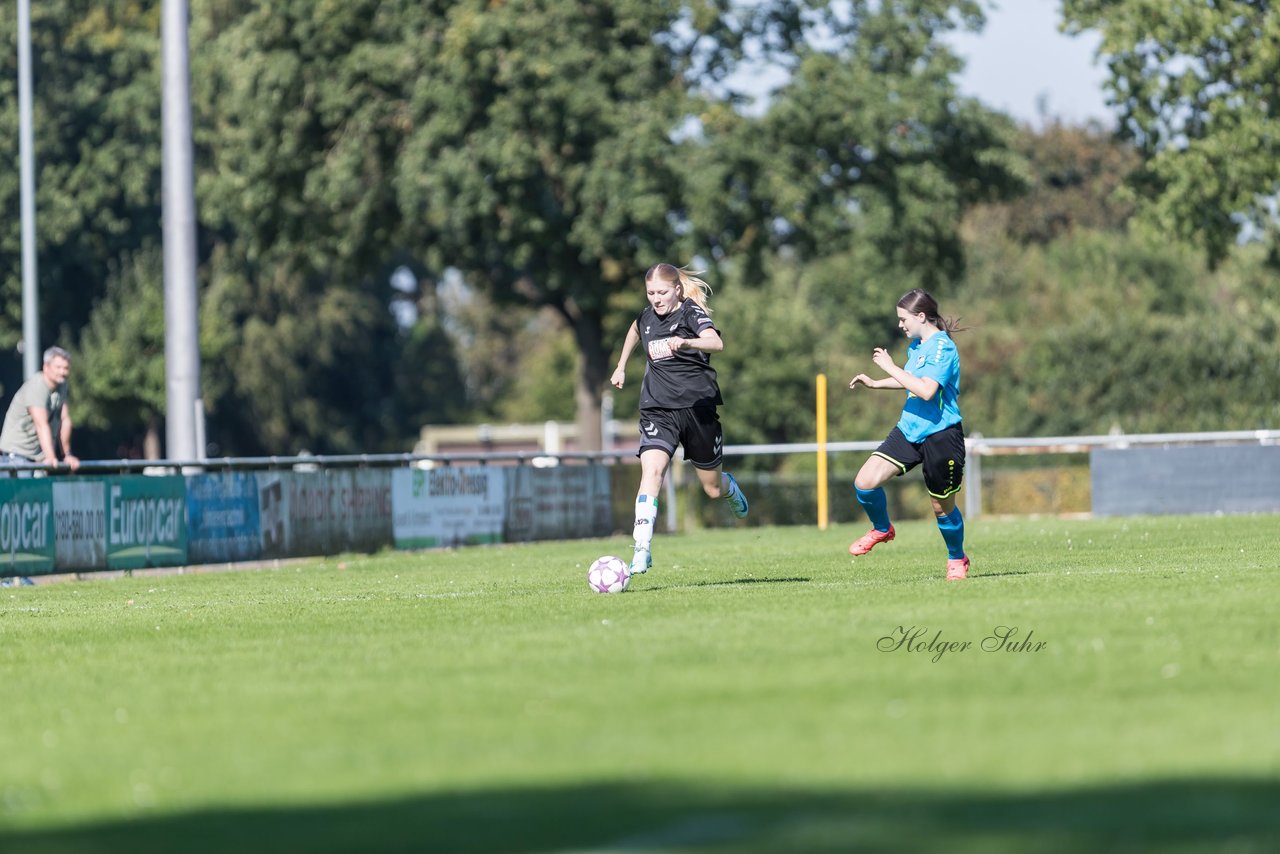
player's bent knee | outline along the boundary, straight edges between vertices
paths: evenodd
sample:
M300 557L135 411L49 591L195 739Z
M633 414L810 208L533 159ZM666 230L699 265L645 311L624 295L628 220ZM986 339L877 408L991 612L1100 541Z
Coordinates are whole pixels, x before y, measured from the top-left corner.
M878 477L872 474L860 474L855 477L855 487L860 490L872 490L881 486L887 480Z

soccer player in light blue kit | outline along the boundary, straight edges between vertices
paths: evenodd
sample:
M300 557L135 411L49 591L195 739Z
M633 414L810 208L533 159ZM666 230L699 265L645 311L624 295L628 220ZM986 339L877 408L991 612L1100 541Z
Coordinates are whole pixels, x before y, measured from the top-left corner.
M896 534L889 517L883 483L921 464L937 523L948 550L946 580L964 580L971 564L964 550L964 523L954 497L961 487L965 460L964 434L958 400L960 388L960 358L950 334L956 330L954 322L940 317L936 300L924 290L912 289L897 302L898 326L911 341L904 367L897 366L885 348L873 349L873 362L889 375L879 380L860 373L848 384L851 390L860 385L874 389L903 389L908 393L899 422L863 465L855 479L856 496L872 523L872 529L848 547L853 556L865 555L876 545L893 540Z

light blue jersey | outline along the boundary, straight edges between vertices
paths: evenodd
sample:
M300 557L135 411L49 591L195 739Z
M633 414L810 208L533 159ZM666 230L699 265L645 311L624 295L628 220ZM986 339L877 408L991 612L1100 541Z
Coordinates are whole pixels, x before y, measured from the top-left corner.
M939 390L931 400L926 401L909 392L897 427L911 443L920 443L928 436L962 421L958 401L960 386L960 362L955 344L946 332L940 330L923 343L920 339L911 340L904 369L913 376L932 379L939 383Z

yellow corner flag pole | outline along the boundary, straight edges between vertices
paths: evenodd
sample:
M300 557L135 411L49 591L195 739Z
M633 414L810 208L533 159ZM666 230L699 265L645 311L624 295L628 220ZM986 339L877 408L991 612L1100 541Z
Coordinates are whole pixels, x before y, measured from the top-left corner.
M816 378L817 468L817 496L818 526L820 530L826 530L828 526L828 515L827 430L827 378L825 374L818 374Z

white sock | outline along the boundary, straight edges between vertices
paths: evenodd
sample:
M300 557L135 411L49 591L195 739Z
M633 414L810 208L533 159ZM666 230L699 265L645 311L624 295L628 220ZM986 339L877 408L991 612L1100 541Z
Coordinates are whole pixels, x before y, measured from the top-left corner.
M635 546L639 548L650 549L653 535L654 526L658 511L656 496L637 495L635 507L635 520L633 530Z

